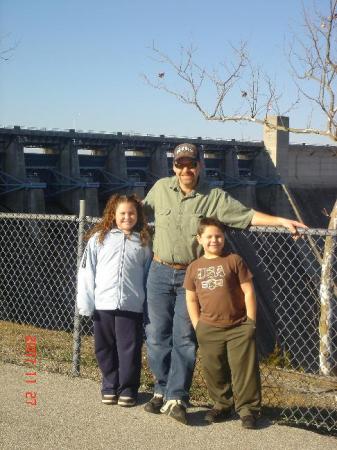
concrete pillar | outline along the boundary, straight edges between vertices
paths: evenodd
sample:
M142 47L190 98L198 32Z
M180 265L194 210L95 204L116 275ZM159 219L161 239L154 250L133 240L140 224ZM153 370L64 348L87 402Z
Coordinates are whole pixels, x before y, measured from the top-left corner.
M16 177L20 179L25 179L26 175L24 155L24 147L22 143L20 143L18 138L14 138L5 148L4 171L7 173Z
M151 154L150 163L150 170L151 174L155 177L161 178L169 176L168 175L168 168L167 147L164 145L160 145L153 150Z
M61 150L60 148L59 165L59 169L62 175L66 177L74 178L80 180L80 169L77 148L70 139ZM81 189L73 189L68 191L67 191L60 196L59 200L61 204L66 210L67 213L72 214L79 214L79 203L81 196ZM66 183L68 182L65 178L62 182ZM69 179L69 183L71 182Z
M60 151L60 159L59 161L61 172L63 175L74 178L80 178L80 170L78 154L77 148L70 139Z
M98 189L96 188L84 188L82 193L81 198L85 199L86 203L86 210L85 215L87 216L96 217L100 215L99 207L98 194ZM91 181L93 180L87 177L86 178L82 177L82 181L92 182Z
M45 210L45 206L43 190L39 189L31 189L22 189L14 191L4 195L3 200L5 206L14 212L22 212L43 213ZM19 138L15 138L9 143L3 147L3 151L4 155L3 160L3 171L9 175L15 177L18 181L27 182L24 153L24 146L19 140ZM15 183L14 179L12 182Z
M3 171L16 178L23 181L26 177L25 163L24 158L24 148L23 144L19 142L19 138L15 138L5 146L4 151ZM7 208L14 212L25 212L25 191L22 189L4 195L4 203Z
M288 172L288 163L289 141L289 132L287 131L277 129L278 126L289 127L289 118L284 116L268 116L267 119L270 126L266 125L264 127L264 146L269 155L272 162L275 168L277 175L281 176L282 182L287 184Z
M26 212L28 212L34 214L44 214L45 212L45 202L44 191L45 190L36 188L37 189L28 189L26 192Z
M119 178L123 179L127 179L127 162L125 154L125 150L121 144L117 144L112 146L107 149L107 157L105 169L113 175Z
M121 183L128 181L127 166L127 161L125 153L125 149L122 144L115 144L107 148L107 157L105 166L105 170L110 173L114 177L116 177L116 182L117 184L119 179ZM126 194L132 191L128 188L122 188L117 191L120 193Z
M66 208L68 213L77 215L79 212L79 203L81 198L86 199L86 215L91 216L99 216L98 193L96 188L79 188L68 191L60 196L61 205ZM82 182L92 182L91 178L81 178L79 160L77 148L70 139L61 150L59 163L60 167L60 171L64 176L69 177Z
M105 169L107 171L116 177L116 183L120 179L122 184L123 180L128 181L129 179L127 171L127 161L125 153L125 149L122 144L117 144L107 149L108 153ZM144 198L144 192L145 194L144 186L141 185L139 186L136 185L128 188L122 188L117 192L126 194L135 193L141 198Z
M235 148L230 148L232 149L228 149L224 150L224 169L225 175L226 177L239 178L239 171L237 155Z

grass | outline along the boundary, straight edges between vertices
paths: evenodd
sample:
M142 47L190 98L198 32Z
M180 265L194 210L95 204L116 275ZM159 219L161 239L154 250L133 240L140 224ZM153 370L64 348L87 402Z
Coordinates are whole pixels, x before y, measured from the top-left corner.
M65 331L57 331L49 330L25 324L18 324L4 321L0 321L0 337L2 344L0 351L0 359L5 362L21 365L25 365L25 336L35 336L37 344L37 355L35 367L37 371L42 370L60 373L68 375L72 375L73 342L73 333ZM81 336L81 355L80 372L81 376L87 378L99 381L101 378L94 353L93 336ZM208 401L208 397L206 387L201 372L199 364L195 372L192 390L192 398L201 400ZM148 391L152 390L154 384L152 375L148 367L145 347L143 348L142 363L141 386L142 391Z
M260 365L262 383L263 403L266 408L278 410L292 409L296 410L303 408L309 411L315 408L326 410L331 416L330 411L335 411L336 405L337 380L332 378L320 377L291 370L288 358L281 358L277 351L267 360L263 361ZM25 365L25 336L31 335L36 337L37 345L37 359L36 370L48 371L71 375L72 371L73 337L72 332L48 330L30 325L0 321L0 337L2 344L0 351L0 359L5 362ZM93 336L82 336L81 343L81 376L98 381L101 379L94 354L93 341ZM192 401L200 403L208 403L209 399L199 360L197 362L191 392ZM141 380L141 391L151 391L153 387L153 378L148 368L145 348L142 356L143 366Z

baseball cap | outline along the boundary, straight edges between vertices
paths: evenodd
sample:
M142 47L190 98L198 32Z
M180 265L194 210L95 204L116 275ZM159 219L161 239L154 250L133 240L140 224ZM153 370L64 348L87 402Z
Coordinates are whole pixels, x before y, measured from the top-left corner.
M199 160L200 158L199 151L196 145L187 143L182 143L177 146L174 151L174 161L175 161L181 158L189 158L195 160Z

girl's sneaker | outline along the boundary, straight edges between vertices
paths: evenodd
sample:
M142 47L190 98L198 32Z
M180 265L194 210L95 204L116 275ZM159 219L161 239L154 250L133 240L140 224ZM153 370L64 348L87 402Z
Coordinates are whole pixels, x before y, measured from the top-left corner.
M116 394L102 394L102 403L108 405L113 405L117 404L118 398Z
M118 405L124 407L131 407L136 405L136 399L132 397L128 396L120 396L118 400Z

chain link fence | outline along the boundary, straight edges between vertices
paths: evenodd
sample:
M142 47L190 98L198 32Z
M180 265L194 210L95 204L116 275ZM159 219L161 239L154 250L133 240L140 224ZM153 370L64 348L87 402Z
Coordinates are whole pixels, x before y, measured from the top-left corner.
M266 413L285 421L323 429L330 432L337 432L337 264L336 252L337 230L307 230L301 239L294 241L286 230L266 228L252 228L244 231L228 230L227 240L230 246L245 259L253 273L258 302L257 335L263 391L263 404ZM93 348L93 327L91 318L78 318L75 305L77 265L83 249L83 235L98 219L70 216L52 216L0 213L0 331L2 344L0 352L2 361L25 365L25 340L29 336L34 336L37 345L35 370L45 370L100 379ZM192 400L197 401L209 401L199 363L196 368L192 389ZM154 382L147 366L145 349L143 360L142 387L149 390Z

